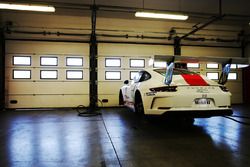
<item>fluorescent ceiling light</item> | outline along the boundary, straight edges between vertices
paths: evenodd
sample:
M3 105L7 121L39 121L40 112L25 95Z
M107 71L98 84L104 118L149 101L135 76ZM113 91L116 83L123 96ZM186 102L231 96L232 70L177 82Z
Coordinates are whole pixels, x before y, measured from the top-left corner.
M187 20L188 18L188 16L187 15L175 14L160 13L148 12L136 12L135 15L137 17L155 18L162 19L180 20Z
M0 9L4 9L17 10L34 11L47 12L55 12L55 8L53 6L49 6L35 5L30 5L26 4L28 5L20 4L14 4L0 3Z

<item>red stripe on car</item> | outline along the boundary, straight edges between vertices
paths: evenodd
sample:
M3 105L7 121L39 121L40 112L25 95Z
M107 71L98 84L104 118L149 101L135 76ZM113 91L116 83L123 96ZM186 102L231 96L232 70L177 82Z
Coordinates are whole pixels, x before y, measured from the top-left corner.
M191 86L207 86L209 85L200 75L196 74L182 74L182 76L187 83Z

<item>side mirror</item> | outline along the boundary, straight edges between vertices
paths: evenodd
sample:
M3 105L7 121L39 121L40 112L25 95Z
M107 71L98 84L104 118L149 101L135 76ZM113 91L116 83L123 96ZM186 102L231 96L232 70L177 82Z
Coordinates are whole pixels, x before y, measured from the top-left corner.
M124 83L124 84L128 85L126 84L129 84L129 80L125 80Z

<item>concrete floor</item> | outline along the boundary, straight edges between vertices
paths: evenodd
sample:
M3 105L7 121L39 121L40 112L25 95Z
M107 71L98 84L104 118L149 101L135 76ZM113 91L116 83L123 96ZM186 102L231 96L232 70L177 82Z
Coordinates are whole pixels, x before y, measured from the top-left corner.
M121 166L126 167L209 167L242 167L249 166L250 162L250 126L243 125L223 117L217 117L206 119L196 119L193 126L188 126L184 122L174 123L168 123L164 118L136 118L134 114L125 108L116 108L106 109L101 110L103 116L89 117L78 117L76 112L72 110L44 111L10 111L0 112L0 166L3 167L76 167L107 167L112 166L117 167ZM234 106L235 115L241 115L250 116L250 107L246 106ZM246 119L236 118L240 120L250 123L250 119Z

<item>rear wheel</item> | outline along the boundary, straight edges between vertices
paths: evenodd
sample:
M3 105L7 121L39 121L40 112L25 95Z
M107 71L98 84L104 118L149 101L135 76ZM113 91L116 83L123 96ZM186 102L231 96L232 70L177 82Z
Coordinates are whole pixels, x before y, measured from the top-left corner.
M141 96L141 94L140 93L136 93L135 100L134 108L135 106L135 112L140 115L144 115L144 111L143 102Z
M195 121L195 119L190 117L189 118L185 118L187 119L185 120L188 126L189 125L193 125Z
M120 89L119 96L119 105L124 105L124 101L122 91Z

